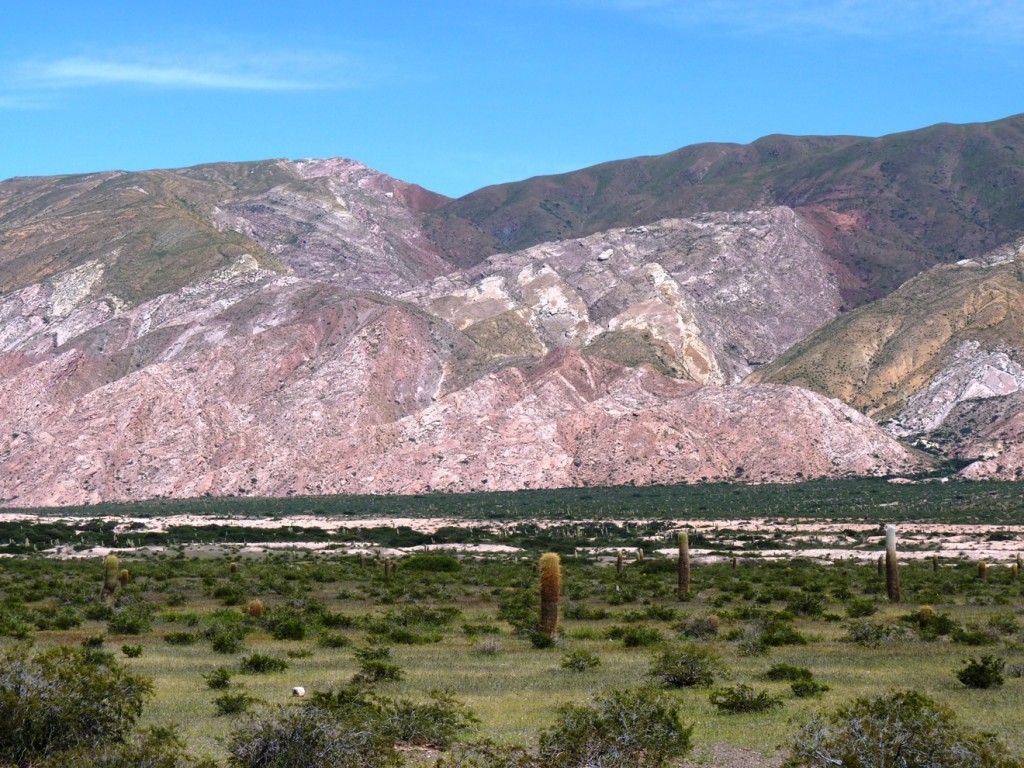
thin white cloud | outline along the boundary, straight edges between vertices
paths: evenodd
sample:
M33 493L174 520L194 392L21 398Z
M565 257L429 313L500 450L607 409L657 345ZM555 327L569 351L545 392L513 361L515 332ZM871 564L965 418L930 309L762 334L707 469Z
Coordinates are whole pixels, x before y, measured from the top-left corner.
M159 52L140 50L126 50L29 60L11 64L3 79L9 95L19 90L26 94L105 86L130 86L158 89L282 92L354 87L367 72L360 62L334 53L312 52L263 51L257 56L244 49L221 47L220 52L194 51Z
M182 89L205 89L267 91L304 90L323 86L317 83L299 79L251 72L166 64L155 64L74 57L27 65L24 70L30 83L48 87L65 88L117 84L123 84Z
M714 26L744 34L767 35L781 32L882 38L920 35L967 39L996 44L1024 43L1024 5L1018 0L578 0L585 5L598 6L642 16L659 22L688 27Z

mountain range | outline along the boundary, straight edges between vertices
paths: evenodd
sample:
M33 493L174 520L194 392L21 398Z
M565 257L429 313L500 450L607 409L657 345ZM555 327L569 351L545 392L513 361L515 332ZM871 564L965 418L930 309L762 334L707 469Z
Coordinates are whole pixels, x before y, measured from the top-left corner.
M951 459L966 477L1019 477L1024 467L1024 341L1021 262L1024 256L1024 115L988 124L943 125L881 138L770 136L748 145L711 144L487 188L453 200L344 159L219 163L184 169L6 180L0 189L0 505L43 506L161 497L423 492L705 481L782 482L847 475L914 475Z

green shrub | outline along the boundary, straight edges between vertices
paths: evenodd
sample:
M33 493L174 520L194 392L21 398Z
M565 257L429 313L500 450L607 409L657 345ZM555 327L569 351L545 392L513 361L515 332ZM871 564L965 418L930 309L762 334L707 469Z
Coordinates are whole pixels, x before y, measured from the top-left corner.
M202 676L209 688L214 690L221 689L229 688L231 679L234 673L230 670L224 667L219 667Z
M90 748L123 740L140 715L145 698L151 694L152 686L147 678L133 674L107 654L101 664L90 658L88 649L60 646L29 656L27 649L19 648L0 653L0 758L0 762L24 765L57 752L78 748Z
M975 646L992 645L999 641L998 633L990 629L985 629L974 626L967 627L958 627L950 633L950 637L953 642L966 645Z
M877 606L874 600L869 598L854 598L847 601L846 606L846 613L849 618L864 618L873 615L877 612Z
M281 606L269 611L266 620L267 626L275 640L305 640L307 627L310 623L310 619L304 612L288 606Z
M959 724L952 710L915 691L897 691L873 698L860 698L824 717L815 719L800 730L789 750L784 768L828 768L832 766L848 768L1020 768L1024 763L1010 755L1006 749L991 736L973 731Z
M252 706L260 701L258 698L254 697L245 691L228 691L216 697L213 701L218 715L233 715L245 713L250 710Z
M786 605L786 609L789 613L799 616L806 617L819 616L824 612L825 602L823 595L801 591L790 595L787 600Z
M615 626L606 631L606 636L610 639L621 640L626 648L645 647L656 644L662 640L662 634L655 628L642 625L630 625L628 626Z
M596 655L584 650L577 650L565 654L562 659L561 668L576 672L581 672L595 668L601 664L600 660Z
M116 608L108 620L107 628L109 633L117 635L139 635L149 631L152 627L152 608L145 603L134 602L126 605Z
M719 630L721 621L716 614L709 614L704 616L694 616L682 622L676 626L676 630L683 636L693 640L702 640L709 639L717 635Z
M780 698L770 695L767 691L754 689L749 686L740 684L736 686L719 688L711 692L708 700L722 713L731 714L766 711L781 706L782 702Z
M688 645L665 650L654 660L648 674L661 680L664 684L675 687L705 686L713 684L716 675L722 673L724 669L719 657L713 650L699 646Z
M538 629L535 629L528 632L527 636L530 641L532 646L537 649L545 649L554 647L558 643L558 639L554 636Z
M894 624L867 620L853 621L847 624L848 640L867 647L876 647L882 644L886 644L913 640L917 637L911 629Z
M382 681L397 681L404 678L404 671L391 660L391 649L385 646L370 646L356 649L353 653L360 670L352 678L353 683L365 683L372 684Z
M299 707L282 706L246 721L232 733L228 742L229 765L235 768L379 768L394 768L402 763L395 748L393 736L376 721L346 718L339 713L316 706L307 705Z
M255 653L241 659L240 664L240 668L242 672L253 674L261 674L279 672L286 670L288 666L287 662L283 659L265 654Z
M448 692L440 691L430 691L428 702L416 702L406 699L388 702L382 706L387 727L393 730L394 737L399 741L410 745L443 749L447 749L458 736L474 728L480 722L469 709Z
M322 632L317 638L317 644L324 648L338 648L349 647L353 644L351 639L338 633L330 632Z
M124 741L77 749L61 753L41 762L33 763L33 768L217 768L213 760L193 758L186 751L186 746L173 728L150 727Z
M429 553L418 553L401 560L400 565L403 570L408 570L422 572L452 573L461 571L463 567L461 562L455 557L450 555Z
M690 748L691 727L683 725L679 719L678 706L667 697L652 689L640 688L613 692L595 698L594 703L586 705L572 704L561 707L555 726L541 733L539 740L540 761L544 768L578 768L582 766L600 766L604 768L660 768L676 757L684 755Z
M971 658L964 661L964 666L956 672L957 679L967 687L978 689L984 689L1001 686L1004 682L1005 661L991 655L984 655L977 659Z
M763 675L764 679L772 681L786 681L790 682L810 680L813 678L812 672L806 668L793 665L779 663L772 666Z
M790 686L793 694L798 698L806 698L816 696L828 691L831 687L812 679L793 680Z
M136 644L123 644L121 647L122 654L128 658L136 658L141 656L143 652L143 646Z

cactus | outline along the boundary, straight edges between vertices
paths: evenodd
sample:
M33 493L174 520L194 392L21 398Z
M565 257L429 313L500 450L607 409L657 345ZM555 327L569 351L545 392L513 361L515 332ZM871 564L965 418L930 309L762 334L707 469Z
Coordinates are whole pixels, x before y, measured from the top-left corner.
M932 559L932 570L937 573L939 570L939 563L937 555L933 555L931 561Z
M229 568L231 574L236 574L238 570L238 564L235 562L231 562Z
M688 597L690 593L690 565L689 544L688 535L684 530L678 533L678 562L677 566L678 576L678 594L680 598Z
M127 586L130 581L130 575L128 569L121 569L119 573L118 580L122 588Z
M624 566L624 559L621 551L617 552L616 565L616 571L618 575L622 574Z
M886 527L886 541L885 564L887 594L891 602L901 603L901 596L896 548L896 526L889 523Z
M986 561L979 561L977 568L978 576L979 579L983 580L987 579L987 573L988 567Z
M885 555L879 555L877 562L877 572L879 576L883 576L885 573Z
M540 575L540 595L541 599L540 618L540 631L551 637L557 637L560 590L561 592L561 569L559 556L555 553L545 553L540 559L538 566Z
M101 593L101 600L106 601L111 601L119 586L120 565L117 556L113 554L108 554L104 560L104 568L103 581Z
M258 599L251 599L246 606L245 613L249 616L255 618L260 618L264 613L265 608L263 602Z

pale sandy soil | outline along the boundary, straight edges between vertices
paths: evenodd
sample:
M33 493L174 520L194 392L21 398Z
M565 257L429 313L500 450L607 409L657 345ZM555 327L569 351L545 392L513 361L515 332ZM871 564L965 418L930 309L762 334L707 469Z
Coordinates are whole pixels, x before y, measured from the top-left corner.
M476 521L451 518L337 518L311 515L277 518L209 517L197 515L175 515L160 518L104 517L100 519L114 524L125 545L113 548L117 553L160 552L160 547L135 548L131 537L149 532L166 532L178 526L221 526L227 528L249 527L268 531L281 528L297 530L317 528L332 533L352 533L371 528L404 527L428 535L443 527L475 528L500 537L514 533L521 524L546 528L564 526L571 536L573 526L625 530L653 526L659 532L642 538L657 546L654 553L674 557L677 548L665 546L679 530L703 536L703 548L690 549L695 560L722 560L735 553L738 557L763 559L805 557L826 561L845 559L872 560L884 549L880 524L791 518L674 521L647 519L592 520L568 522L554 519L514 522ZM1011 563L1024 548L1024 525L994 525L927 523L908 523L898 525L900 556L906 560L932 557ZM191 545L222 551L227 546L244 555L277 550L302 550L349 554L369 551L382 556L398 556L420 551L444 551L468 554L516 554L520 548L498 544L433 544L402 548L387 548L368 542L254 542ZM83 519L9 512L0 514L0 521L63 521L73 526ZM108 548L97 547L77 552L66 545L47 551L57 557L93 557L108 554ZM594 555L636 554L632 547L605 547L581 545L576 551ZM995 533L1002 540L988 540Z

